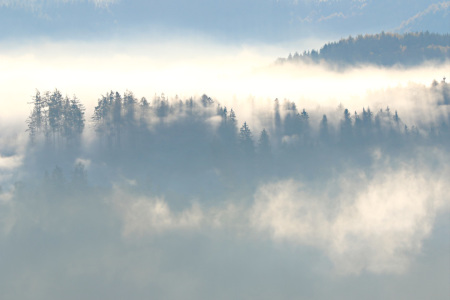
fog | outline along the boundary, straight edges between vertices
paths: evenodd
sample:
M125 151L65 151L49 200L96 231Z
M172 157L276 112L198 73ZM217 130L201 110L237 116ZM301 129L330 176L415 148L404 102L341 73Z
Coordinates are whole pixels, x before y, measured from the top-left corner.
M363 66L338 70L326 65L276 65L276 57L290 51L282 46L222 46L198 38L191 41L182 42L104 43L46 42L3 49L0 58L0 229L0 289L6 299L124 299L158 298L171 299L404 299L447 299L450 292L449 196L450 88L443 80L450 63L437 66L429 62L415 68Z
M358 68L340 72L331 70L325 65L302 65L280 66L275 65L275 58L290 51L282 46L251 45L247 46L232 46L218 45L197 36L184 42L175 42L164 39L160 42L137 43L132 41L95 43L55 42L31 43L20 46L13 46L2 51L0 63L2 84L1 99L12 99L2 102L2 118L17 114L28 115L27 105L35 89L51 91L57 88L70 96L76 94L91 112L100 95L111 90L123 92L130 90L139 97L151 98L155 94L163 93L170 97L186 98L205 93L227 105L253 97L258 103L277 98L298 102L309 108L319 106L337 106L340 102L353 110L373 104L385 107L390 99L367 99L367 93L389 88L404 87L410 84L430 85L433 79L442 80L450 65L425 65L415 68L379 68L371 66Z
M421 250L424 239L430 235L437 213L448 212L449 199L446 195L445 182L441 179L447 176L440 174L435 178L430 174L412 169L393 171L388 169L376 174L375 178L369 180L362 175L345 175L337 178L338 184L345 187L330 203L329 194L325 190L325 198L302 191L302 184L298 182L281 182L262 187L255 199L254 222L258 228L269 231L275 240L286 240L316 247L326 252L340 273L358 273L364 270L376 273L403 273L409 266L411 261Z

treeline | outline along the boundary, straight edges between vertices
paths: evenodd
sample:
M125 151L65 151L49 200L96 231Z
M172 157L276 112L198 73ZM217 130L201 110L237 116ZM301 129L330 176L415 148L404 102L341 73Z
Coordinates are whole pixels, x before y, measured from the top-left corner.
M297 51L294 55L290 54L287 58L282 58L278 59L279 63L293 62L314 63L325 62L338 65L348 65L371 64L383 66L390 66L397 65L411 66L418 65L426 61L443 62L450 59L450 35L425 32L400 34L389 33L381 32L383 33L372 35L359 35L355 37L350 36L337 42L326 43L320 50L303 51L300 55Z
M63 145L72 146L80 143L80 138L85 126L85 121L84 114L85 108L75 96L73 98L63 97L60 91L56 90L52 93L46 91L42 96L38 90L32 100L33 109L27 121L30 140L34 142L39 139L44 138L46 143L56 146L61 146Z
M448 150L450 143L450 115L446 116L432 124L423 124L419 127L403 122L399 113L387 107L375 111L366 106L360 111L351 111L342 106L338 107L331 114L311 117L306 108L298 108L295 102L274 100L272 110L253 117L261 125L256 131L249 122L239 122L233 109L222 105L207 95L194 99L168 99L165 95L155 96L151 101L144 98L139 99L131 92L120 93L111 91L100 97L87 127L93 129L86 134L95 138L81 139L85 124L83 106L75 99L63 98L58 90L52 93L46 92L43 97L38 91L33 99L33 110L28 120L30 139L33 143L29 161L37 161L38 170L50 172L56 165L64 169L64 162L78 175L86 171L77 159L81 157L92 165L88 171L98 181L109 182L117 177L136 178L161 191L169 190L182 195L190 192L206 194L254 184L265 178L301 176L308 178L331 176L333 170L344 168L346 164L369 166L374 158L375 149L393 158L398 157L403 159L421 147L431 145ZM445 95L443 105L450 94L449 85L444 82L430 86L430 90ZM65 152L69 143L71 156L60 156L50 154ZM74 161L77 169L73 170Z

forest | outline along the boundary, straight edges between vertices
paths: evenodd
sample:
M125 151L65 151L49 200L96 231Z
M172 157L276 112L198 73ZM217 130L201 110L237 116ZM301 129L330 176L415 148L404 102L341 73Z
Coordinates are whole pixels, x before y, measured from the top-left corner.
M388 67L396 65L409 67L416 66L428 61L436 63L442 63L450 59L450 34L439 34L427 32L398 34L381 32L380 34L373 34L359 35L355 37L350 36L335 42L330 42L326 44L318 50L305 51L300 54L297 52L291 54L286 58L279 58L277 63L314 63L325 62L333 65L342 66L348 65L352 66L357 65L364 65L368 64Z
M0 288L14 295L21 282L31 282L20 294L45 300L49 293L57 298L92 299L99 293L111 299L122 299L129 293L137 298L141 295L165 295L174 289L155 290L155 286L166 287L174 282L165 278L209 278L200 290L191 293L212 295L218 290L228 296L222 281L225 276L236 286L256 268L263 269L262 280L268 281L280 266L292 275L292 283L299 294L306 286L297 287L298 280L319 262L325 268L347 278L354 275L398 277L420 260L421 251L440 250L446 237L450 136L450 87L443 79L418 88L419 102L409 99L410 110L387 107L365 106L355 111L343 106L314 108L286 99L268 99L268 106L263 109L244 101L234 107L222 105L219 100L206 95L190 98L168 97L164 94L138 98L130 90L123 93L110 91L100 96L90 112L76 96L69 97L59 90L36 92L29 102L30 112L26 121L26 137L16 151L4 142L0 154L0 208L0 244L7 260L3 260ZM442 262L433 262L440 273L448 274ZM186 274L177 270L179 264L193 267ZM261 287L258 277L249 284L259 291ZM46 286L36 291L33 286L42 279ZM321 280L323 275L314 273L310 280ZM176 299L183 287L174 290ZM243 106L252 111L243 115ZM386 92L393 100L396 93ZM285 282L274 283L281 288Z
M244 192L251 195L258 184L271 179L296 178L312 183L329 180L348 165L368 170L377 159L373 151L388 154L392 163L414 158L417 151L431 145L447 152L450 145L450 115L446 112L433 123L406 124L402 119L401 113L388 107L373 109L364 106L360 111L352 111L340 105L327 113L315 112L311 117L307 108L300 107L288 100L274 99L271 111L255 113L251 122L238 119L233 108L222 106L219 102L206 95L182 100L178 98L169 99L163 94L148 101L144 96L138 100L130 90L122 94L112 91L100 97L90 119L86 120L84 105L76 98L63 97L60 91L41 93L37 91L31 102L32 109L27 121L29 138L23 170L36 172L23 177L33 181L39 178L69 183L64 177L89 185L108 187L121 178L129 178L149 192L174 193L179 200L190 198L206 199L213 202L234 193ZM440 82L434 81L427 91L440 99L438 105L445 107L450 104L450 86L444 81Z
M449 0L392 1L356 0L179 0L159 1L135 0L0 0L0 300L401 300L450 300L450 72Z

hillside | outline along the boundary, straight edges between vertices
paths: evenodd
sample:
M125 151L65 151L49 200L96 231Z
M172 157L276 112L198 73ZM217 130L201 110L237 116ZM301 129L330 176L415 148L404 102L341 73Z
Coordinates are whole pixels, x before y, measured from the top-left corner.
M355 37L350 36L337 42L331 42L326 44L319 50L304 51L302 54L295 53L294 55L290 54L287 58L279 58L278 63L295 62L299 62L314 63L325 62L338 65L349 65L370 64L384 66L391 66L396 65L411 66L420 65L426 61L443 62L450 59L450 34L438 34L426 32L417 33L395 34L382 32L381 34L371 35L359 35Z

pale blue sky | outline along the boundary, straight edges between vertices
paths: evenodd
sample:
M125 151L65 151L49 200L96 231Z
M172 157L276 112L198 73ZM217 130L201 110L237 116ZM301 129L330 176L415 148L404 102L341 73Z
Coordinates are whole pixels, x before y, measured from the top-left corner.
M388 31L419 31L446 32L450 25L448 15L450 1L441 2L426 0L413 1L359 0L326 1L304 0L229 0L225 1L197 0L169 0L163 1L125 0L77 0L71 1L61 0L35 1L13 0L0 0L0 36L4 39L27 39L31 37L45 37L53 39L106 39L134 35L183 35L187 32L213 38L222 42L241 43L255 42L272 43L313 37L336 39L350 35Z

